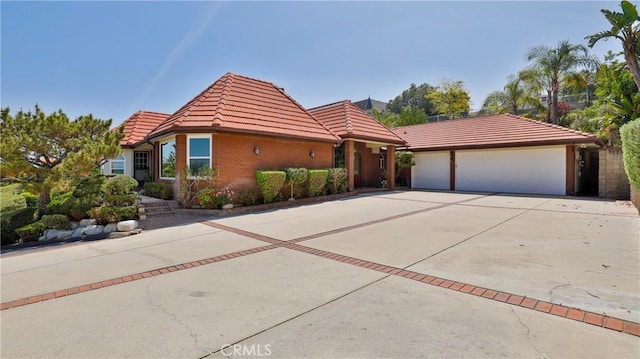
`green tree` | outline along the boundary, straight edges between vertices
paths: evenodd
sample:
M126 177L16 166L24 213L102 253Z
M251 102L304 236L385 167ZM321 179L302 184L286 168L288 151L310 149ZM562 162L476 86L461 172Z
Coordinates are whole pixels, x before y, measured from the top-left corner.
M454 81L447 79L443 79L438 87L427 94L427 99L433 102L437 113L449 116L449 118L459 117L464 114L470 112L470 97L467 91L465 90L463 81Z
M508 77L508 81L502 91L495 91L489 94L485 100L482 108L485 112L492 113L502 113L509 112L515 114L520 110L528 106L541 110L543 107L539 98L529 87L525 86L525 82L521 78L512 75Z
M49 201L49 191L58 181L86 175L110 159L119 156L121 152L119 141L123 136L122 127L116 131L110 131L111 120L100 120L91 115L81 116L72 121L61 110L47 115L36 104L34 112L20 110L13 117L8 107L2 109L0 117L0 129L2 133L0 144L0 176L3 181L23 181L35 186L40 193L40 206L43 210Z
M551 95L551 110L547 117L547 121L557 125L559 117L558 108L558 96L563 77L580 67L593 67L597 65L597 60L589 55L586 47L579 44L572 44L567 40L563 40L554 48L542 45L533 47L526 53L526 59L532 63L529 69L531 74L536 76L530 76L529 79L537 77L537 82L545 87L548 95Z
M404 107L411 107L420 109L427 115L433 115L435 110L434 104L425 96L435 88L427 83L416 86L413 82L408 89L403 91L401 95L397 96L388 103L387 110L395 114L400 115Z
M623 46L623 52L626 64L633 77L636 87L640 88L640 74L639 55L638 51L640 48L640 18L636 6L629 1L623 0L620 5L622 10L621 13L605 9L601 9L602 13L612 26L610 30L604 31L585 37L589 42L588 45L592 48L597 42L603 39L615 38L620 40Z
M392 128L397 127L425 123L427 122L427 116L421 109L410 106L406 106L401 110L400 114L397 115L388 111L381 113L375 109L373 109L373 117L381 123L388 127Z

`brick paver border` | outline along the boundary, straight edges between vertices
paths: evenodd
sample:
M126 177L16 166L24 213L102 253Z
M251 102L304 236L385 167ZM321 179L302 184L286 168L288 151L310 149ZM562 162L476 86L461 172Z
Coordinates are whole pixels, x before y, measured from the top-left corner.
M72 295L156 276L249 255L277 248L285 248L360 267L434 286L467 294L556 316L640 337L640 323L634 322L532 298L429 275L334 253L297 244L301 241L359 228L447 206L443 205L423 209L347 227L303 237L287 241L280 240L255 233L209 221L200 223L219 229L268 243L269 245L170 266L70 288L6 302L0 304L0 310L6 310L66 296Z

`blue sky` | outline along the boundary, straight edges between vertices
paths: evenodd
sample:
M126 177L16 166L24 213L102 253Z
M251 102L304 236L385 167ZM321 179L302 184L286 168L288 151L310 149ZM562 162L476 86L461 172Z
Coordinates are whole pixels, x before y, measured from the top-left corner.
M584 36L606 29L608 24L600 12L600 8L619 9L619 2L482 2L159 2L13 2L1 1L1 105L15 110L32 108L37 101L47 113L62 108L71 118L88 113L120 123L138 109L172 113L228 71L276 83L305 107L312 107L344 99L359 100L369 97L387 102L414 83L426 82L435 85L443 78L463 80L472 100L472 108L479 108L487 94L503 87L507 76L526 66L525 52L534 45L553 45L563 39L585 44ZM611 40L597 44L591 53L601 58L609 50L620 51L622 45Z

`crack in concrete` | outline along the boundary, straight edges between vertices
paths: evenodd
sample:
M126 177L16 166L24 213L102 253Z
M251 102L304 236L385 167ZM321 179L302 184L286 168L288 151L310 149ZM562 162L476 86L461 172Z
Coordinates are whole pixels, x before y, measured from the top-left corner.
M213 353L210 349L200 346L198 342L198 335L184 322L175 314L171 312L166 308L159 303L156 303L153 299L153 295L150 290L150 287L157 277L151 277L149 281L145 287L145 292L147 299L147 303L152 306L158 308L162 313L168 317L174 322L186 329L189 335L193 340L195 349L200 350L206 352L208 356Z
M549 290L548 294L551 302L555 302L554 298L553 297L554 293L553 292L558 289L561 288L569 286L571 286L571 283L567 283L565 284L561 284L554 287Z
M543 359L549 359L547 355L540 350L538 348L535 344L530 334L531 332L530 328L526 325L513 309L513 306L509 306L510 309L513 314L521 325L525 328L527 332L525 334L530 343L532 347L537 353L541 355Z

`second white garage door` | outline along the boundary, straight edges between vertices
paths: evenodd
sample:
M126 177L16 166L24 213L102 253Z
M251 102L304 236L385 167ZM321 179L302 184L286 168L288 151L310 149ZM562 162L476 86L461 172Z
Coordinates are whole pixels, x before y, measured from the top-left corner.
M456 190L541 194L564 195L566 191L566 146L546 146L544 147L529 147L498 149L456 151L456 172L455 176Z

